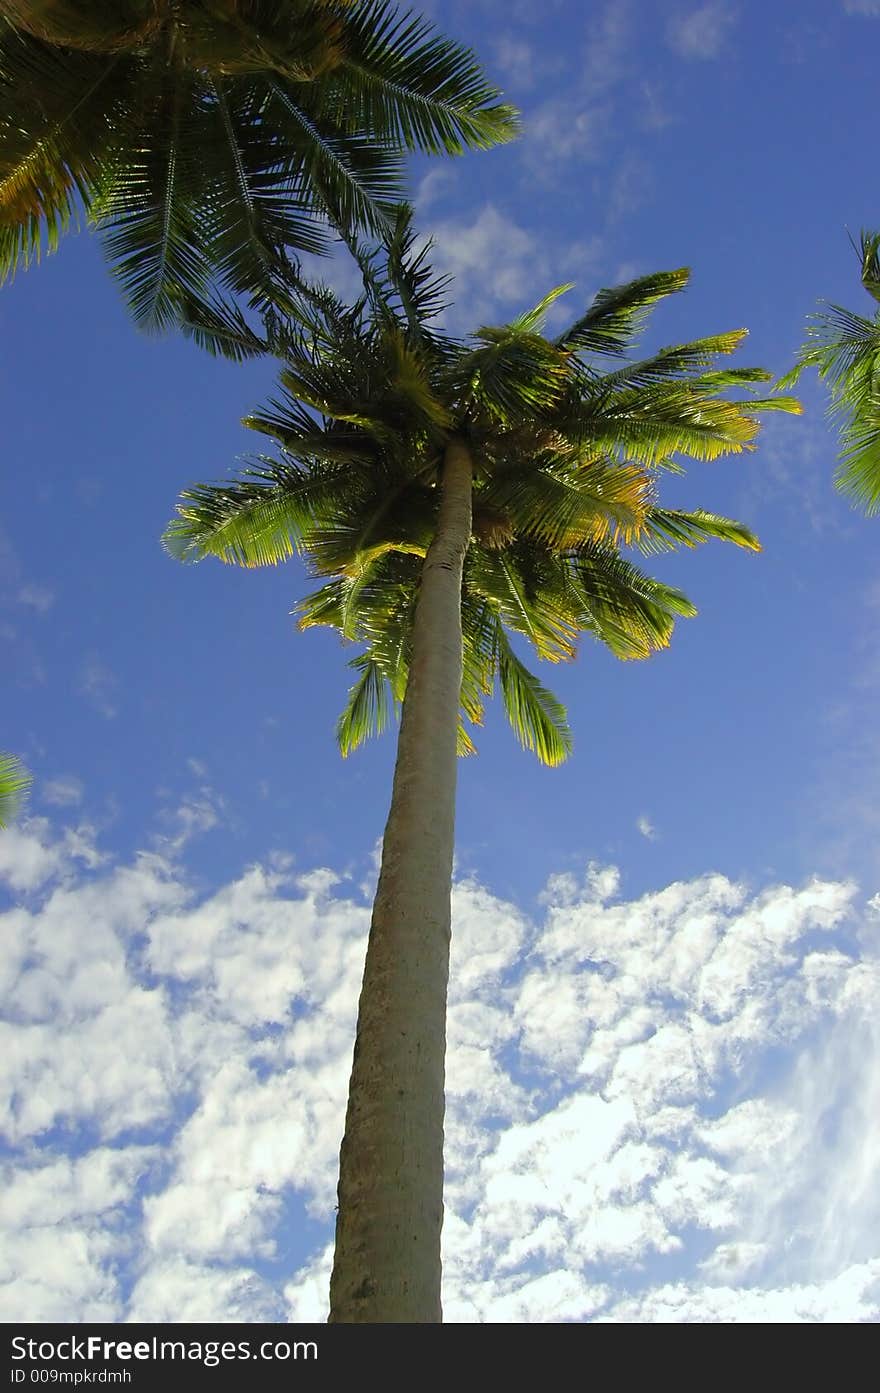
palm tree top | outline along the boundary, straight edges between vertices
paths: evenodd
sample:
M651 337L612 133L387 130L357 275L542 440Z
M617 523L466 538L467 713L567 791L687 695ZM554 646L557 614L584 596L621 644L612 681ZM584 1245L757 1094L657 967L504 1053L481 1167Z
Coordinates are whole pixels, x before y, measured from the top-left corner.
M380 0L76 0L0 0L0 280L56 244L80 208L102 231L109 259L139 323L160 328L175 321L181 300L205 301L213 285L258 301L279 254L326 251L330 226L378 232L403 192L403 151L455 154L509 140L517 131L516 114L499 97L469 49L440 35L428 22Z
M477 725L497 676L515 733L547 763L559 763L571 746L561 704L526 670L511 644L511 634L527 641L540 658L555 662L575 657L579 635L590 632L621 658L642 658L668 643L676 617L697 612L682 592L649 577L620 551L623 545L647 555L718 538L755 551L760 546L748 527L702 510L687 512L660 506L657 481L664 470L681 471L680 456L709 460L753 448L761 411L800 409L793 399L752 395L772 375L760 369L717 366L744 338L741 330L675 345L633 362L627 354L652 307L687 284L687 269L656 273L598 293L583 315L553 339L543 332L547 311L569 287L555 288L534 308L505 325L481 327L463 341L436 327L447 286L429 267L429 246L419 241L405 210L380 253L361 256L366 292L349 308L324 288L299 305L296 319L263 340L229 312L192 327L205 344L225 353L275 352L283 359L279 396L245 423L276 441L278 455L253 459L239 479L187 489L163 540L172 554L187 561L211 556L243 566L273 565L298 553L323 584L298 605L300 627L327 624L366 649L351 662L359 676L337 730L343 754L383 726L406 689L408 640L420 569L435 527L445 451L451 439L466 442L474 463L472 540L465 560L462 599L464 646L463 715ZM473 749L463 724L459 749Z

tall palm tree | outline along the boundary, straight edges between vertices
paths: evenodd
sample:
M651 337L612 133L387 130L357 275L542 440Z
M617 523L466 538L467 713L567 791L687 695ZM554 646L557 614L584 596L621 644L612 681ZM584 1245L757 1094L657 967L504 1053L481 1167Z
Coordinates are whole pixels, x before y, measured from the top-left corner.
M623 359L649 308L687 283L687 269L649 275L598 295L582 317L555 340L542 334L543 317L560 289L508 325L479 329L467 343L443 334L433 324L442 291L404 218L386 248L384 265L364 259L368 294L349 311L324 292L303 308L301 325L289 334L279 398L247 423L277 441L281 455L256 461L236 482L187 489L165 542L183 560L211 556L247 566L276 563L298 552L323 584L300 605L300 625L328 624L364 648L351 662L358 675L337 729L343 754L386 723L393 702L402 706L396 767L366 960L340 1172L336 1252L329 1319L348 1322L439 1321L445 1023L457 753L472 748L462 721L479 722L496 679L517 736L548 764L565 758L571 742L563 708L524 665L511 640L527 639L539 657L558 662L573 657L579 633L593 634L622 658L642 658L668 643L675 617L696 612L682 593L649 577L619 553L622 543L653 553L717 537L754 550L759 544L745 526L714 514L666 509L656 499L656 477L682 454L705 460L751 448L762 409L797 410L796 402L724 395L769 378L762 370L718 368L714 360L738 346L741 330L671 347L635 363Z
M290 253L325 251L328 225L376 230L401 192L402 151L457 154L466 148L488 148L515 135L516 121L467 49L438 35L423 19L398 13L389 0L0 0L0 281L56 243L79 207L101 230L109 260L137 320L147 327L167 327L188 305L209 303L216 286L261 305L276 262Z
M31 776L24 768L17 756L0 752L0 829L5 829L18 812L23 797L32 782Z
M830 389L829 414L839 422L841 452L835 478L837 488L870 516L880 511L880 307L868 318L831 303L808 320L807 338L800 349L794 369L779 381L781 388L795 384L806 367L815 367ZM861 283L872 299L880 305L880 233L862 231L857 249L861 264Z

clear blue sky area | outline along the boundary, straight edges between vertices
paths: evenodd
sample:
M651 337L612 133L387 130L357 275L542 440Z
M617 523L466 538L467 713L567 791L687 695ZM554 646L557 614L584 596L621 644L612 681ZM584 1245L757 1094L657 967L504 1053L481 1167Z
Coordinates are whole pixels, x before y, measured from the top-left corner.
M587 863L620 867L621 914L604 909L619 980L642 980L634 924L652 945L708 923L745 945L726 982L748 961L764 986L785 963L795 975L848 913L841 952L860 982L876 965L876 917L859 907L878 890L880 520L864 520L832 489L836 447L821 388L805 376L802 417L769 417L753 454L697 465L664 485L668 501L738 517L761 536L760 556L717 544L653 562L653 571L685 589L700 610L650 662L622 664L588 640L574 663L541 674L568 705L576 753L563 769L545 770L519 748L496 707L459 772L458 871L471 880L461 911L474 944L495 943L509 1007L525 1034L497 1039L496 1069L475 1113L454 1113L453 1319L876 1319L869 1297L773 1300L791 1285L837 1292L841 1273L876 1262L876 1200L840 1201L852 1247L820 1261L807 1239L796 1263L779 1257L797 1195L744 1215L712 1189L722 1154L731 1175L752 1174L773 1097L799 1137L827 1114L805 1083L820 1036L795 1029L794 978L783 974L763 1023L696 1068L704 1090L651 1093L663 1071L614 1055L615 1088L589 1071L624 1017L593 1015L578 970L555 989L549 963L606 957L582 879ZM178 338L145 338L130 324L95 240L83 232L0 292L4 472L0 492L0 636L3 645L2 748L19 752L36 776L27 821L19 830L19 888L37 924L58 884L80 899L69 923L99 921L134 945L183 904L156 886L186 885L198 904L224 893L272 917L275 891L245 879L251 865L351 875L317 914L350 976L364 942L363 892L387 808L395 743L390 735L342 762L333 743L351 656L331 633L297 634L289 611L310 586L297 562L264 572L175 564L158 543L182 487L233 472L238 456L263 444L238 422L272 393L273 364L226 365ZM454 328L511 317L566 280L571 318L596 289L658 268L692 267L688 293L657 308L647 343L669 343L744 326L751 333L737 360L785 373L819 297L871 313L847 234L880 227L880 181L875 154L880 5L868 0L713 0L659 5L651 0L454 0L428 9L444 29L471 43L524 117L524 138L508 148L454 162L414 161L411 176L420 229L436 236L436 263L453 271ZM230 1189L256 1195L236 1242L162 1247L161 1233L202 1172L185 1160L213 1082L176 1056L176 1105L109 1123L118 1095L66 1112L59 1103L13 1129L27 1175L110 1146L120 1210L84 1219L96 1278L66 1274L73 1318L163 1318L159 1276L189 1311L224 1318L319 1314L323 1250L332 1217L332 1173L314 1181L315 1160L242 1172ZM283 963L283 954L242 963L230 945L247 913L227 907L224 930L181 929L191 972L158 931L137 982L146 993L165 975L192 1005L207 968L193 945L211 940L237 982ZM633 1120L688 1109L689 1126L737 1128L749 1104L749 1156L694 1141L686 1183L669 1159L639 1171ZM631 1152L632 1191L607 1190L649 1237L589 1246L606 1134ZM331 1062L288 1047L299 1068L328 1069L326 1091L303 1106L331 1138L316 1155L326 1172L347 1065L347 1015ZM234 1068L233 1026L274 1051L291 1018L247 1013L237 997L209 1018ZM139 910L108 911L110 867L131 867L142 849L165 859ZM566 1233L511 1182L520 1153L581 1221ZM287 995L305 990L307 1024L334 989L307 950ZM633 996L614 1050L694 1025L641 1017ZM271 1156L284 1147L266 1126L226 1095L225 1125L248 1127ZM529 1147L543 1118L562 1157L548 1181ZM99 1236L137 1234L116 1287ZM742 927L763 903L802 935L799 959L783 930ZM802 1173L821 1188L835 1152L800 1151ZM693 1004L715 972L705 954L679 998ZM498 1268L468 1267L466 1226ZM827 887L808 902L780 889L817 878ZM842 1070L863 1025L828 1050ZM152 1058L131 1067L131 1089L164 1067ZM29 1297L40 1319L61 1310L52 1294ZM480 1229L477 1216L504 1180L504 1200ZM540 1224L545 1237L527 1252L514 1236ZM24 1067L24 1089L64 1090ZM744 1078L736 1072L749 1042L763 1053ZM669 1243L644 1219L649 1192ZM705 1033L732 1017L709 1003ZM839 1125L850 1151L869 1142ZM101 849L78 859L74 835ZM688 1300L656 1295L684 1281ZM479 1185L466 1157L482 1156ZM866 1115L859 1093L846 1116ZM821 1019L840 1019L838 996Z

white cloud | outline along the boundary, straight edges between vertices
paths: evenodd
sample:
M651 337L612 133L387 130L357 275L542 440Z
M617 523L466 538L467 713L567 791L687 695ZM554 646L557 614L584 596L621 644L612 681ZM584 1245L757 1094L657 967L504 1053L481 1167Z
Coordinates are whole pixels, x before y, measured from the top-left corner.
M754 893L715 874L624 901L613 869L593 866L582 879L561 875L548 882L538 923L472 879L456 885L449 1028L444 1318L451 1321L864 1321L880 1316L879 1201L874 1180L880 1159L880 1053L875 1009L880 967L853 932L854 887L818 881ZM368 912L359 892L328 870L296 876L285 866L250 868L211 894L194 897L179 871L154 854L117 866L82 859L83 835L59 837L37 819L18 830L15 854L0 860L0 877L28 887L33 902L0 915L1 995L12 1004L2 1048L6 1125L16 1149L0 1205L15 1319L260 1321L324 1319L337 1161ZM667 1279L670 1254L680 1280Z
M709 0L692 12L670 19L667 31L670 46L683 58L694 60L710 60L718 57L722 54L729 34L737 18L735 9L725 0Z
M604 154L609 131L609 112L576 91L548 99L527 113L521 149L531 174L549 184L558 179L562 166L572 161L597 163Z
M73 775L64 775L55 779L47 780L40 785L40 792L43 800L53 806L66 807L79 804L82 800L84 792L82 782Z
M585 35L585 60L582 73L583 92L591 98L600 97L623 80L627 74L632 46L632 23L633 17L631 0L608 0L600 15L590 14Z
M113 672L95 656L90 656L81 665L78 678L78 691L95 710L106 719L113 719L117 715L116 694L118 680Z
M44 614L51 608L55 598L54 593L49 587L32 584L25 584L19 590L16 597L19 604L33 609L40 614Z
M536 79L536 55L534 45L509 32L500 34L493 42L494 63L511 85L521 88L532 88Z
M636 827L638 831L646 840L653 841L657 839L658 834L654 825L646 815L640 815L636 822Z
M455 280L450 292L454 307L445 316L455 328L464 332L529 308L556 285L591 274L599 260L602 251L598 239L554 248L547 239L516 223L491 204L485 204L475 218L440 220L431 230L435 244L434 263L438 270L452 274ZM583 298L574 292L553 308L558 316L575 318Z

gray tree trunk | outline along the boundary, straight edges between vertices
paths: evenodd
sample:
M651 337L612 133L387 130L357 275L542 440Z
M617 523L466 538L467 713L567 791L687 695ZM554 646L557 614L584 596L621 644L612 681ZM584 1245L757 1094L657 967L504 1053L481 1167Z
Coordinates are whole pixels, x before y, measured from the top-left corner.
M331 1284L331 1322L440 1322L440 1240L442 1221L445 1039L457 761L456 744L462 670L461 593L463 563L471 537L472 458L465 443L452 440L445 450L437 531L425 558L414 619L411 665L403 709L393 787L365 965L344 1138L341 1147L335 1258Z

